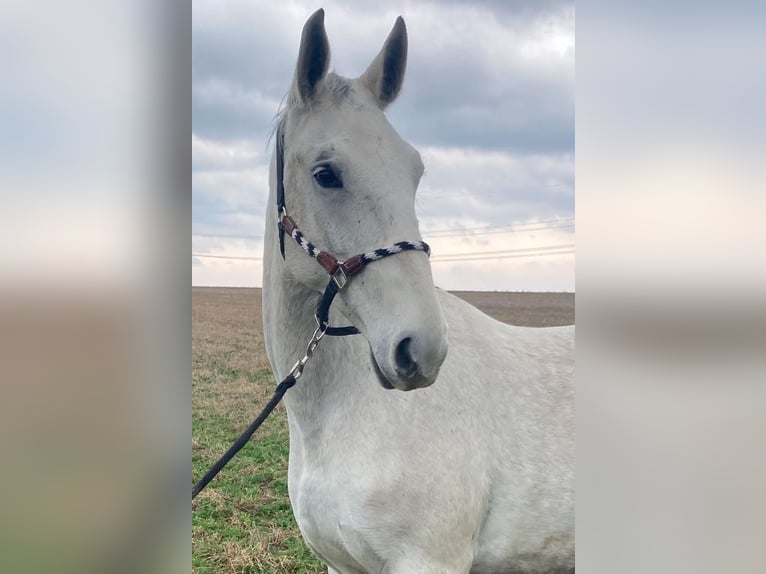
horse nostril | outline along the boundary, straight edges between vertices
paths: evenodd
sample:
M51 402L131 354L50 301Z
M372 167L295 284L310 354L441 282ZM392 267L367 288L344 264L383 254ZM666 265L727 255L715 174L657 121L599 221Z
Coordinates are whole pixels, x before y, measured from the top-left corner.
M417 373L419 367L410 354L410 345L413 340L409 337L402 340L398 345L395 351L395 360L397 368L401 374L412 377L411 376Z

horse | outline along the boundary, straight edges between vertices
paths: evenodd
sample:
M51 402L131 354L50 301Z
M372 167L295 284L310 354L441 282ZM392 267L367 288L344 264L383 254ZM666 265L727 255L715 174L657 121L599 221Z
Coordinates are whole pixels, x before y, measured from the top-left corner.
M530 328L501 324L460 299L435 287L426 249L410 250L372 263L340 289L329 316L332 324L352 323L362 335L324 338L298 384L284 396L289 428L288 491L294 515L307 546L336 574L384 572L389 574L567 572L574 571L574 327ZM379 53L362 75L351 80L328 71L330 50L321 9L305 22L292 84L278 120L278 142L270 166L270 210L264 243L263 314L267 354L277 381L283 379L317 328L314 309L327 281L327 271L310 258L305 243L284 238L284 213L276 214L280 186L292 220L313 244L340 259L399 240L421 240L413 201L424 168L418 151L400 137L383 113L401 91L407 59L407 30L400 16Z

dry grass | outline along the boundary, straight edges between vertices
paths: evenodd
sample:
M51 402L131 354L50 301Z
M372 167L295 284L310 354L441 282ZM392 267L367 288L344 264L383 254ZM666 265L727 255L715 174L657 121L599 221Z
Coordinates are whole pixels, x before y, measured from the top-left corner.
M256 370L269 367L264 348L261 307L261 289L192 287L192 338L193 352L197 351L205 357L215 355L228 357L229 366L234 369L247 368Z
M575 293L569 293L494 292L456 291L452 292L497 320L516 325L539 327L557 326L575 324Z
M192 530L193 552L193 570L196 574L315 573L326 571L303 544L291 513L287 491L288 434L284 410L281 404L253 439L195 501ZM226 449L270 397L274 387L264 347L260 289L192 287L193 422L192 450L194 477L199 477ZM574 294L455 292L461 297L499 320L518 325L543 326L574 323Z

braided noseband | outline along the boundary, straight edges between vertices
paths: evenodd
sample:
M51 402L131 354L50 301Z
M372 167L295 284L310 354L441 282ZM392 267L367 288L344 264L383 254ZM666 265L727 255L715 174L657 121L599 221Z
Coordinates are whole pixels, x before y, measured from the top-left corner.
M331 277L317 306L316 315L317 324L322 333L333 336L341 336L359 333L358 329L352 326L336 328L329 326L329 308L336 294L345 287L350 278L359 273L369 263L406 251L422 251L430 256L430 247L424 241L399 241L390 246L355 255L343 261L339 261L333 254L317 249L302 233L295 222L287 213L285 202L284 177L284 136L281 123L277 130L276 157L277 179L277 221L279 232L280 253L285 258L284 243L284 233L289 234L307 254L315 259Z

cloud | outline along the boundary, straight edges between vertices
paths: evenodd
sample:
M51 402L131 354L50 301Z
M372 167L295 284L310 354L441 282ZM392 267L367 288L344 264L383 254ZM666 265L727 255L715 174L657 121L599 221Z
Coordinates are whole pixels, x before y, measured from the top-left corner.
M258 167L267 162L270 151L266 149L265 145L259 145L250 140L243 140L223 143L212 139L206 139L192 133L192 161L195 171L200 171L220 169L233 169L237 168L244 169Z
M572 153L524 155L501 151L464 148L425 147L420 151L427 168L418 191L418 212L424 230L458 227L494 226L543 219L574 216L573 174L574 160ZM460 219L471 223L459 225Z
M209 77L192 82L193 100L193 124L195 131L213 137L225 139L263 136L275 117L280 101L264 95L261 90L254 88L250 89L235 81L216 77Z
M345 76L360 75L379 50L397 15L404 15L409 30L408 72L401 96L388 110L389 119L402 136L420 150L427 168L415 204L424 231L564 220L571 224L574 213L574 8L571 2L549 1L409 2L381 4L370 1L335 0L324 2L334 70ZM276 113L291 81L303 22L317 6L305 0L278 3L255 0L202 1L193 3L193 233L193 251L259 256L267 206L269 143ZM545 288L574 288L572 255L491 261L435 264L436 277L459 288L461 278L496 288ZM573 243L573 227L555 227L528 233L438 239L440 252L512 249L521 246ZM248 278L249 284L260 284L260 266L252 261L195 259L192 278L211 284Z
M379 50L397 14L404 13L408 26L410 44L407 77L401 99L391 110L392 120L404 137L423 144L478 145L495 148L539 151L572 149L574 134L574 6L561 3L542 3L536 12L531 3L485 3L478 5L457 2L405 4L399 10L374 8L371 4L361 11L344 2L327 4L326 24L333 52L334 70L346 76L360 75ZM225 3L195 2L193 11L193 123L196 134L224 139L266 133L291 80L302 26L313 5L308 3L283 4L237 0Z
M572 149L574 140L574 63L573 12L565 10L530 20L520 20L511 25L495 18L488 18L472 5L455 5L450 12L426 3L429 9L418 15L410 28L410 59L403 97L391 111L392 123L401 126L403 136L422 144L469 145L521 151L563 151Z

